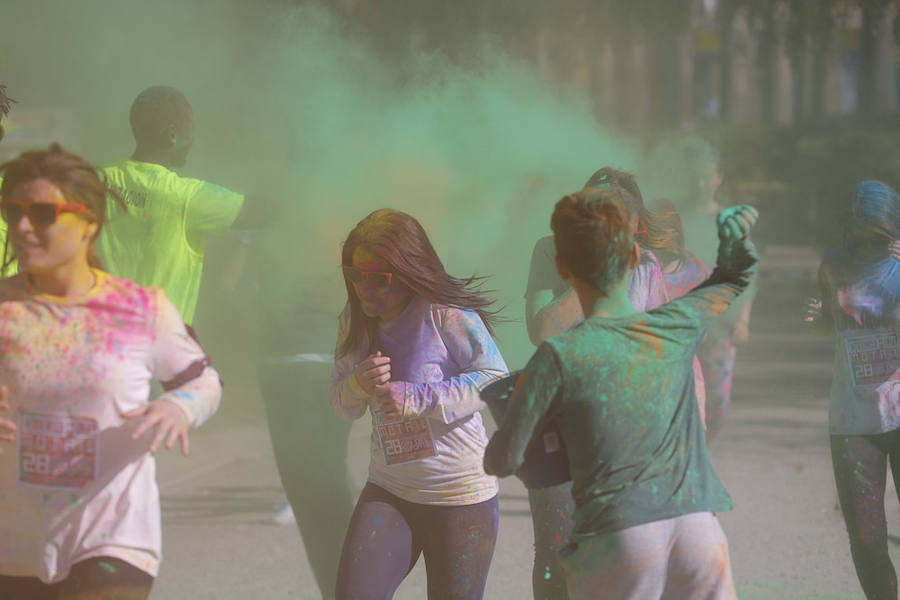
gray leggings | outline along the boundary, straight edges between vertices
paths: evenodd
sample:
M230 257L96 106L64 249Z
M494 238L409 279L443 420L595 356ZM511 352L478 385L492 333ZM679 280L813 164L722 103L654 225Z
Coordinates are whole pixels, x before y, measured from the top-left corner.
M461 506L436 506L408 502L371 483L367 483L359 498L344 542L338 574L336 596L338 600L389 600L416 563L420 554L424 555L427 573L428 600L478 600L482 598L498 532L498 497L477 504Z
M897 580L895 571L889 555L884 499L888 461L890 456L890 464L895 483L900 480L900 429L888 433L873 435L831 435L832 460L839 499L850 541L851 552L859 580L868 600L897 599Z
M533 522L535 555L532 577L533 592L535 600L566 600L568 596L566 578L560 560L558 551L565 545L573 529L575 504L572 494L572 481L558 485L528 490L528 494Z

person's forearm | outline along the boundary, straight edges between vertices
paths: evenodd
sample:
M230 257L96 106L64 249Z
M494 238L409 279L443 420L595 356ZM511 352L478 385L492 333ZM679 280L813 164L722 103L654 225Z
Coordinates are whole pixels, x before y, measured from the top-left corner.
M744 238L737 240L720 240L717 263L715 269L709 278L702 286L725 284L735 289L739 294L749 287L756 273L759 258L755 246L749 238Z
M529 337L536 347L549 338L569 330L573 326L581 322L584 318L582 309L577 295L573 289L569 287L552 301L535 312L528 320Z
M509 433L506 431L498 431L494 435L486 448L483 461L483 467L486 474L502 477L512 475L521 467L523 460L524 452L514 452L512 448Z
M448 424L469 416L486 407L480 396L479 389L491 382L506 375L507 371L498 369L481 369L483 370L462 373L458 376L436 383L406 383L404 417L426 416Z
M330 403L336 415L347 420L356 420L364 415L368 406L368 396L356 381L355 373L336 375L332 381L330 397Z
M194 427L198 427L208 420L217 410L221 401L222 388L220 378L216 370L208 365L199 376L185 382L178 387L167 391L158 398L170 400L179 406L186 414L190 423Z

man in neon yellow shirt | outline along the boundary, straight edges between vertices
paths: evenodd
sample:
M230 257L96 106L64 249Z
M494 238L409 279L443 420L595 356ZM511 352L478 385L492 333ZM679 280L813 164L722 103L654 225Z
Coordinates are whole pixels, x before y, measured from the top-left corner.
M18 269L15 261L10 261L8 265L4 264L12 256L11 251L7 249L6 241L7 235L7 224L5 220L0 219L0 248L3 248L0 258L3 262L0 265L0 276L4 277L14 275ZM5 130L2 124L2 119L8 115L11 105L15 101L6 95L6 85L0 85L0 140L2 140L5 134ZM0 186L2 186L2 178L0 178Z
M131 107L130 121L136 144L133 156L103 168L108 185L120 194L126 206L124 210L116 203L107 201L108 220L98 241L97 251L105 269L116 276L132 280L141 285L162 287L188 325L193 321L201 281L206 235L223 232L233 226L243 212L244 196L205 181L180 176L172 169L184 166L193 141L193 115L191 106L182 93L171 87L153 86L140 93Z

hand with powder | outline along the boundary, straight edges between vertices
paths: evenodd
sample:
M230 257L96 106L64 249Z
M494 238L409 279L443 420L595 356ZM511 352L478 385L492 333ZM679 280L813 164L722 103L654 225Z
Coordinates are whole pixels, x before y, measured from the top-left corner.
M0 417L0 442L14 442L17 428L15 421ZM7 401L8 395L8 387L3 384L0 388L0 413L5 413L9 411L10 407ZM4 453L1 445L0 447L0 454Z
M132 439L136 440L149 430L155 426L156 431L149 450L154 453L165 438L165 447L170 450L178 439L180 441L182 455L187 456L189 452L189 442L188 431L190 423L187 415L179 405L169 400L159 399L124 414L127 419L143 417L132 435Z
M759 213L754 207L747 205L740 205L727 208L719 213L717 217L717 224L719 236L721 240L731 241L740 240L747 237L759 218Z
M823 302L819 298L810 297L806 299L804 322L811 323L816 321L821 317L822 313Z
M398 381L396 382L389 382L375 386L376 401L380 409L386 416L394 418L402 417L405 408L407 392L407 383Z
M894 240L889 243L889 250L891 257L896 260L900 261L900 240Z
M376 387L385 384L390 381L390 357L382 356L380 351L357 364L354 373L357 382L362 390L370 396L377 396Z

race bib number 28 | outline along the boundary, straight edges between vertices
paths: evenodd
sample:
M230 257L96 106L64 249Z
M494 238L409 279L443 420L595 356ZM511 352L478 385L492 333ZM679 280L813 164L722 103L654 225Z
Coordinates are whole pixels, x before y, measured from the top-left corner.
M886 333L848 338L844 341L854 386L877 385L889 380L894 380L900 377L900 334L894 333Z
M399 419L394 420L385 418L385 414L378 411L376 415L376 429L384 454L386 464L397 464L428 457L436 456L436 452L429 422L424 416L405 420Z
M87 418L52 416L29 413L20 413L18 419L19 482L44 486L74 488L96 481L98 461L98 438L99 428L96 420Z

